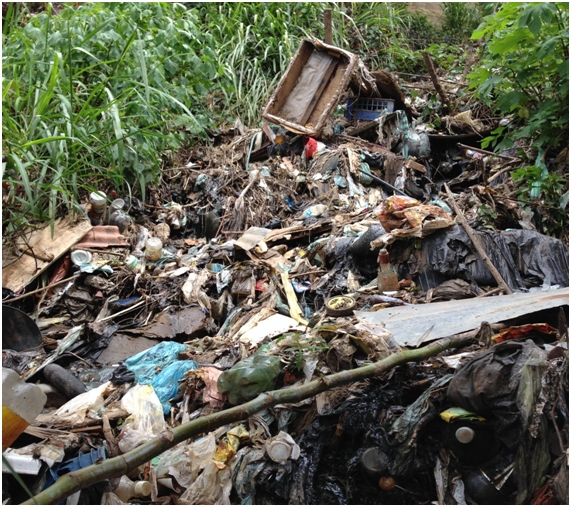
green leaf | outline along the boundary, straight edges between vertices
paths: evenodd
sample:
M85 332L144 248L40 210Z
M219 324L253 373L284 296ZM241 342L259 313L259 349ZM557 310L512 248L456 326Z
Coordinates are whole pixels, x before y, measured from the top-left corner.
M508 34L502 38L498 38L492 41L489 45L489 49L490 51L499 55L504 55L509 52L513 50L518 48L522 42L528 37L528 32L524 29L519 29L515 31Z

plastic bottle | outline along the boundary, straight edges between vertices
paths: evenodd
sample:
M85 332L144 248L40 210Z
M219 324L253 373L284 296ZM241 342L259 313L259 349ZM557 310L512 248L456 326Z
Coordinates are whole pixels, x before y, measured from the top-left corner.
M118 227L121 234L123 234L127 229L131 222L130 217L121 211L116 211L110 215L109 220L109 225L113 225Z
M122 502L128 502L132 498L137 498L146 497L150 495L152 487L150 482L146 481L133 481L126 476L122 476L119 483L119 486L115 489L114 493Z
M156 237L149 237L146 243L145 255L147 260L152 262L157 261L161 258L163 245L161 240Z
M317 217L323 215L324 212L328 209L326 205L322 204L317 204L305 210L304 215L307 218L311 216Z
M39 387L33 384L29 384L20 379L19 375L11 369L2 368L2 451L6 450L17 438L35 419L42 410L47 400L46 396Z
M387 249L381 249L378 256L379 265L377 281L378 291L383 292L396 291L400 288L397 276L389 261L389 255Z
M106 194L100 191L92 192L89 199L91 204L91 207L88 214L92 225L101 225L103 221L103 217L105 216L106 200Z

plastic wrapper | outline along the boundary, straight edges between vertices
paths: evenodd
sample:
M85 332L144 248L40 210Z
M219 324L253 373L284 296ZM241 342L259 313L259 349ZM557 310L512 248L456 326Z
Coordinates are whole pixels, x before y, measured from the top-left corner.
M150 384L154 389L157 396L163 408L164 414L169 414L171 407L169 400L176 397L179 391L179 381L184 378L184 374L190 370L198 369L198 364L191 360L185 360L183 361L176 361L165 368L158 374L155 377Z
M281 370L281 363L279 357L270 356L266 355L267 347L263 346L255 354L237 363L230 369L222 373L218 379L218 389L220 393L227 394L230 403L236 405L252 399L261 393L270 390L274 388L276 379Z
M92 390L79 395L66 403L55 412L52 419L53 423L65 423L71 426L79 425L85 420L86 416L96 419L100 419L103 408L104 401L103 396L111 386L110 382L107 382Z
M225 468L227 464L236 454L240 446L241 441L249 437L249 434L243 425L238 425L227 432L227 434L220 439L212 459L218 468L221 469Z
M121 407L131 415L126 419L122 430L119 435L118 442L120 450L124 453L153 438L158 436L167 429L163 414L163 409L159 400L152 386L150 385L137 385L130 389L123 397L121 403Z
M201 269L198 273L194 272L189 273L188 279L186 280L181 289L186 303L191 304L196 303L200 300L200 296L203 291L203 287L209 278L210 276L208 269Z
M105 492L102 497L101 502L102 505L127 505L127 503L123 502L117 495L111 492Z
M195 441L187 445L180 445L161 454L160 459L156 467L156 476L157 480L160 484L169 488L180 494L186 490L198 477L204 468L210 463L217 446L216 441L221 436L228 430L227 426L218 429Z
M140 384L152 384L158 372L174 362L178 360L178 354L186 349L185 345L175 342L166 342L166 341L128 358L124 363L127 368L134 373L136 382Z
M219 393L217 385L218 379L222 372L216 368L212 367L203 367L197 372L204 381L206 385L205 389L203 391L203 402L207 403L214 408L221 408L225 402L225 396Z

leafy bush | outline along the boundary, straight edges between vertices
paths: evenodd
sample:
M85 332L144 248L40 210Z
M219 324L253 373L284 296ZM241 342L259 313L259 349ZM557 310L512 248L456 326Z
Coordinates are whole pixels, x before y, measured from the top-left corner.
M554 3L514 3L504 3L497 13L485 17L482 23L472 35L472 39L483 39L482 60L476 70L468 75L470 87L474 89L478 98L495 107L502 116L514 115L515 119L510 126L501 126L482 142L482 148L492 144L496 150L511 146L514 140L528 138L532 140L532 146L541 152L557 148L569 139L569 108L568 104L569 70L568 40L569 36L569 4L560 2Z
M211 122L208 113L206 99L214 79L221 73L209 34L199 34L196 17L181 5L172 3L87 3L65 8L55 15L50 10L31 17L23 27L13 26L3 32L3 154L7 154L9 170L2 178L12 190L11 201L19 205L8 210L16 228L23 218L37 220L54 219L59 208L71 210L82 193L97 185L112 185L120 192L127 192L136 184L143 198L148 182L155 180L160 171L162 155L177 149L192 136L204 135Z

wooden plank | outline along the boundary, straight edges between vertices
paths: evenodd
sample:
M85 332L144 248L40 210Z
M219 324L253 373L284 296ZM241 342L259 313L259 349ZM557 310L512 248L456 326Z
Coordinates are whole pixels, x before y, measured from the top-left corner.
M485 321L491 324L504 321L539 311L569 304L569 287L555 290L526 293L516 293L508 295L424 304L410 305L384 309L374 312L354 312L358 322L386 329L393 334L392 338L401 346L416 347L426 342L478 328ZM428 336L423 335L432 327Z
M26 242L21 239L17 240L15 247L17 251L28 253L18 257L4 247L2 261L2 285L16 292L26 286L49 267L55 261L68 251L84 237L93 228L89 220L74 220L68 217L54 221L54 237L52 238L49 224L43 228L32 232Z

